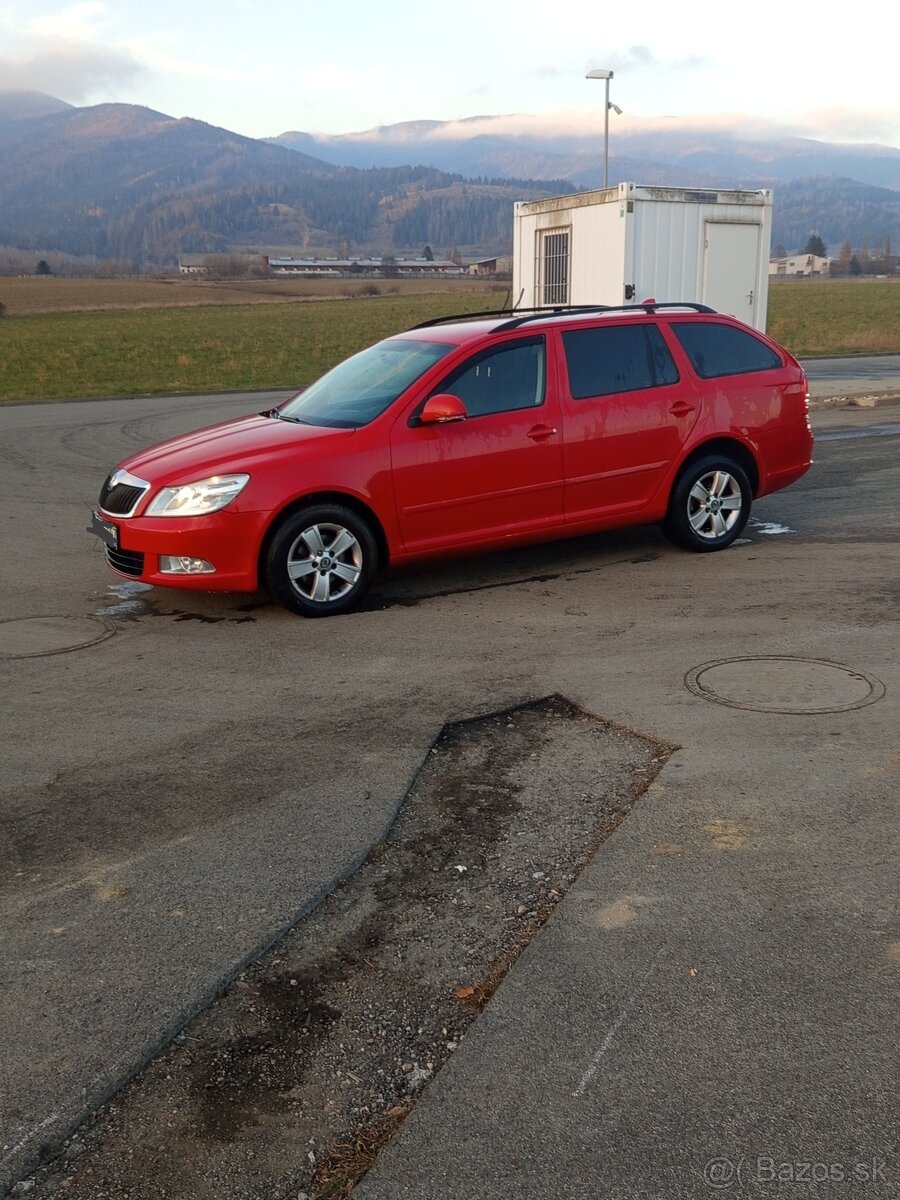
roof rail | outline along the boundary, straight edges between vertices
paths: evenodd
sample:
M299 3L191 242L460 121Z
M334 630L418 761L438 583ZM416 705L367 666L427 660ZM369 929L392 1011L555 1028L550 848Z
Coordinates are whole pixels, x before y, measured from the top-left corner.
M605 306L560 306L536 308L519 308L507 307L499 309L447 315L427 320L415 325L411 329L421 329L459 321L471 320L489 317L511 317L527 314L550 317L562 313L573 311L594 311Z
M539 320L569 313L577 314L616 312L641 312L651 314L660 309L685 309L705 313L717 313L715 309L700 303L683 301L657 302L652 299L639 304L613 306L609 305L579 306L565 307L552 310L544 309L528 310L534 315L515 316L492 331L496 333L509 330L534 320Z
M715 309L700 303L682 301L660 302L648 300L638 304L612 306L600 304L590 305L563 305L526 308L506 308L448 315L427 320L410 327L416 330L462 321L474 320L489 317L509 317L507 321L495 328L494 333L505 331L528 323L570 314L577 315L606 312L640 312L651 313L660 309L686 309L706 313L716 313Z
M660 309L687 309L703 313L716 314L718 310L699 302L678 301L658 302L654 300L645 300L641 304L632 306L620 306L624 308L642 308L648 311L654 311Z

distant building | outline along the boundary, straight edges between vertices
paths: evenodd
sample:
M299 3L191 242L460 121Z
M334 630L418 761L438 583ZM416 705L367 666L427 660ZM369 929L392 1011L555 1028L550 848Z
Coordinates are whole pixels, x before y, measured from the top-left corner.
M275 275L296 277L341 278L356 275L382 274L386 271L395 276L461 276L467 270L450 260L399 257L390 259L378 256L368 256L356 258L270 257L263 255L206 253L202 254L182 254L179 258L179 272L183 275L207 275L218 260L237 259L266 267ZM493 273L487 270L478 273ZM501 260L485 260L495 262Z
M350 271L350 259L324 259L281 257L270 257L268 261L269 270L273 273L279 275L328 276L338 277Z
M450 275L460 275L465 273L465 268L450 260L416 258L414 259L396 258L394 262L394 268L400 275L427 275L431 274Z
M183 275L195 275L208 273L208 267L205 262L209 255L203 254L184 254L179 257L179 272Z
M829 274L831 260L826 257L803 253L792 256L770 260L769 271L769 276L800 276L811 277Z
M510 274L512 270L512 255L508 255L478 260L469 264L467 270L470 275L481 276L488 276L498 274Z
M268 267L268 256L254 253L207 252L195 254L183 254L179 256L178 264L180 275L208 275L211 267L218 269L220 264L229 262L234 259L235 263L249 264L255 267Z
M379 274L387 270L397 276L460 275L465 270L449 260L429 260L422 258L409 259L405 258L386 259L381 256L353 258L270 258L267 262L272 273L279 275L327 277L342 277L355 274Z

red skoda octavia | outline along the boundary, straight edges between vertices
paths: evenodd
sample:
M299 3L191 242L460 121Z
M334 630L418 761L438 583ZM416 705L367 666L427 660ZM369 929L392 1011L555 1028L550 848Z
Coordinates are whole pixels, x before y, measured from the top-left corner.
M362 598L378 569L423 557L485 549L658 521L676 544L700 552L724 549L740 535L754 499L789 485L810 469L812 448L805 373L793 356L765 335L701 305L647 303L635 306L490 314L431 322L377 344L340 364L306 390L276 408L170 440L126 459L105 481L90 529L105 542L108 564L119 573L154 585L249 592L263 584L281 603L304 616L342 613Z

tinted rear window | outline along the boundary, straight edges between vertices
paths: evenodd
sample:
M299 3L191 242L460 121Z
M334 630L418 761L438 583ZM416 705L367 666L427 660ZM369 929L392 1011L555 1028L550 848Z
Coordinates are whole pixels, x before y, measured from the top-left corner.
M574 400L648 388L677 382L677 368L657 328L651 325L629 325L566 331L562 334L571 394Z
M766 344L749 332L735 327L712 323L690 322L672 322L671 329L686 352L697 374L704 379L736 374L758 372L780 367L782 363L780 357Z

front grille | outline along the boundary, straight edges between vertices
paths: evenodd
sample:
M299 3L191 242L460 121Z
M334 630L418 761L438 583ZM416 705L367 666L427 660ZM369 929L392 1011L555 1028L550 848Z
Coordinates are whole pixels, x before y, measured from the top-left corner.
M120 549L114 549L106 546L106 559L108 564L119 573L138 578L143 572L145 555L140 552L131 552Z
M147 488L119 482L110 487L109 478L104 484L99 497L100 506L105 512L115 515L130 515Z

